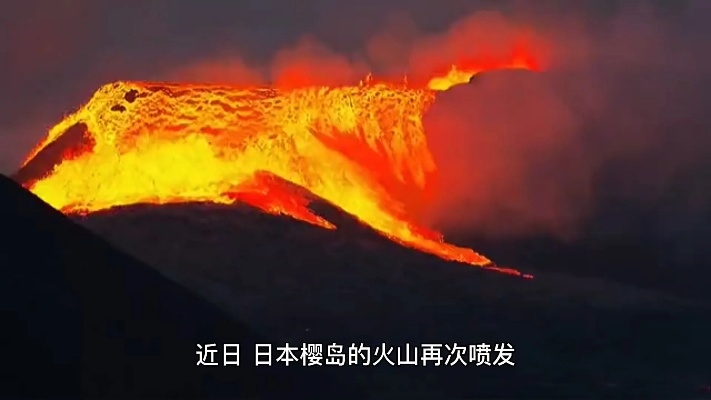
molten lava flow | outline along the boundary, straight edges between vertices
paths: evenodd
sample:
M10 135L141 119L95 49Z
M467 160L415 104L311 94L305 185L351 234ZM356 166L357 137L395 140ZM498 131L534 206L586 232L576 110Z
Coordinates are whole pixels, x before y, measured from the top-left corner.
M536 60L528 51L524 43L518 43L513 49L511 53L508 57L502 58L491 57L478 59L468 59L462 60L451 66L449 70L431 79L427 85L430 90L439 91L445 91L454 86L467 83L476 75L485 71L501 69L521 69L538 71L540 68L539 64Z
M309 201L304 194L274 184L273 177L293 183L345 210L394 241L448 259L519 275L518 271L493 266L489 260L471 250L447 244L438 233L420 227L408 219L398 198L399 188L423 189L428 175L436 169L428 148L421 118L435 97L435 89L445 88L445 78L431 81L428 89L367 83L351 87L313 87L288 90L270 89L244 89L222 86L118 82L102 86L88 103L50 130L49 135L27 158L25 165L50 144L70 129L83 126L90 138L90 144L68 154L47 174L26 184L33 192L53 206L67 213L85 213L128 204L203 201L221 203L246 202L271 213L284 214L329 229L336 227L307 208ZM470 75L483 68L469 69Z

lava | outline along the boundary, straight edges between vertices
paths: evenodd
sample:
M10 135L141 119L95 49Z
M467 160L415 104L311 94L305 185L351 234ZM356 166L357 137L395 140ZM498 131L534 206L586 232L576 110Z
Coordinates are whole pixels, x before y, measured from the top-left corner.
M135 82L116 82L102 86L85 105L52 128L45 139L26 158L23 167L66 132L81 126L88 143L63 154L60 160L40 177L23 183L29 190L63 213L88 213L122 205L141 203L159 204L202 201L228 204L241 200L272 214L283 214L328 229L338 228L308 208L310 200L304 193L277 184L269 177L277 177L334 204L396 242L443 258L525 277L531 277L512 269L498 267L485 257L471 250L446 243L439 233L419 226L407 216L401 196L423 190L428 177L436 171L436 165L428 148L422 118L439 91L464 82L483 70L497 68L537 68L530 59L518 57L503 63L463 63L419 86L366 81L354 86L289 88L246 88L212 85Z

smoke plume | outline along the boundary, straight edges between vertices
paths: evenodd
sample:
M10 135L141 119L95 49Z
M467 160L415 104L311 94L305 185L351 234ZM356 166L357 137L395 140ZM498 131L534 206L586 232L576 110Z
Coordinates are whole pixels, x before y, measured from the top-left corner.
M417 79L460 58L495 55L521 45L535 54L544 72L507 71L484 74L469 85L441 93L424 121L439 170L431 205L424 218L447 231L466 230L500 237L544 233L572 239L593 222L607 233L643 223L628 215L656 215L645 227L675 233L696 229L708 215L711 193L701 184L709 163L710 125L703 110L708 102L707 52L702 51L708 6L704 1L650 2L595 1L591 2L549 1L545 2L505 1L476 1L402 2L391 0L339 3L310 0L297 10L276 1L261 1L259 8L233 11L222 18L219 10L187 11L175 1L161 13L157 5L136 5L136 12L125 12L133 27L120 26L127 38L123 48L94 43L94 68L69 79L43 103L37 96L34 115L56 115L55 122L103 82L114 79L177 80L200 82L294 86L317 84L353 84L371 72L380 77ZM9 129L23 135L23 140L1 139L14 145L3 148L2 160L17 160L30 148L19 148L40 139L42 131L29 141L7 111L2 115ZM33 76L16 65L43 62L14 56L13 69L27 83ZM53 68L71 70L65 59L38 52L56 62ZM253 24L253 19L279 25L272 30ZM15 87L25 106L30 95ZM81 41L71 41L67 48L77 47ZM93 19L104 10L97 6ZM61 74L42 74L59 79ZM8 51L23 53L13 46Z
M545 72L539 74L515 71L494 72L480 76L473 84L442 93L424 121L439 170L434 199L425 218L447 231L474 231L481 234L512 236L545 233L573 239L594 220L605 226L608 220L615 221L607 230L642 229L641 221L619 218L628 211L648 210L661 216L654 221L662 232L687 221L690 230L697 212L707 210L711 196L699 187L704 160L708 158L708 123L702 106L708 101L705 54L701 51L700 16L708 11L702 2L692 2L674 14L646 3L627 3L601 17L590 18L588 10L530 9L520 2L506 12L478 11L462 16L440 30L427 32L404 13L394 13L377 32L364 32L361 45L351 52L338 52L313 36L303 36L292 46L278 50L270 61L247 70L232 57L201 62L191 75L178 71L176 79L237 83L270 81L282 86L355 83L369 72L393 79L405 76L414 81L460 58L494 56L521 45L534 54Z
M573 14L559 16L523 15L520 19L532 21L541 40L547 44L547 71L542 74L492 74L469 87L459 88L441 96L429 115L430 140L440 165L440 194L432 218L448 229L477 229L492 235L517 235L543 232L571 239L589 227L611 234L627 231L666 235L678 229L690 232L704 225L711 205L711 193L700 185L709 168L710 123L704 109L709 99L706 54L701 49L699 17L709 9L700 2L690 4L688 10L670 17L642 4L619 10L616 16L602 21L588 21ZM501 23L502 34L493 36L505 39L505 26ZM471 19L471 31L476 31L476 19Z

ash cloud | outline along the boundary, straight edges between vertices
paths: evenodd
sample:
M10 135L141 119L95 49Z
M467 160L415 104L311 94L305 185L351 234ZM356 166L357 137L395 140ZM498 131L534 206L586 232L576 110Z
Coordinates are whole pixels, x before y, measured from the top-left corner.
M547 72L537 75L509 71L481 76L476 83L441 94L425 120L430 142L440 169L437 182L438 192L426 219L447 231L472 231L487 235L512 237L542 233L573 239L587 229L608 232L642 229L672 235L693 231L709 219L710 197L703 178L709 167L709 121L704 114L709 80L703 43L707 30L704 24L711 11L705 1L559 1L387 0L352 2L309 0L298 4L276 0L196 7L194 1L157 1L105 6L100 2L62 2L73 10L33 21L30 14L12 33L26 45L3 43L2 51L13 56L2 79L9 87L0 115L4 128L0 166L16 165L49 126L81 103L101 84L116 79L181 80L224 83L293 85L355 83L369 71L380 76L418 78L456 56L506 51L521 40L539 55ZM31 38L52 38L49 54ZM38 133L26 133L36 125Z
M354 83L370 71L381 77L418 79L462 56L498 55L521 43L535 54L546 71L540 75L522 72L493 72L482 76L472 85L441 93L424 121L439 168L434 200L425 219L448 232L467 231L498 238L543 234L574 240L589 229L612 234L647 230L664 235L697 229L708 211L710 195L700 187L706 168L709 123L703 105L709 103L706 55L702 50L703 15L710 15L704 2L668 3L608 1L571 6L564 2L547 2L541 7L531 7L525 2L498 2L499 10L467 10L438 24L423 18L424 12L437 13L419 2L405 12L395 7L380 19L377 27L369 20L367 29L348 28L361 42L340 48L326 39L340 20L338 13L317 17L316 34L301 36L252 69L254 75L283 86ZM208 73L196 78L216 82L227 77ZM341 14L364 13L346 8ZM455 2L445 10L464 6ZM343 42L356 41L342 36Z
M702 49L703 15L709 15L708 4L691 2L671 16L645 3L627 4L610 17L592 21L572 12L561 15L542 15L534 10L515 15L514 19L531 22L548 50L548 71L536 76L496 73L482 76L477 84L442 94L429 115L430 141L440 165L440 195L431 218L448 230L478 230L487 235L517 236L544 233L572 240L592 229L600 235L637 234L668 236L682 233L691 234L707 226L711 204L711 192L703 187L704 176L709 173L710 122L704 109L709 100L708 55Z

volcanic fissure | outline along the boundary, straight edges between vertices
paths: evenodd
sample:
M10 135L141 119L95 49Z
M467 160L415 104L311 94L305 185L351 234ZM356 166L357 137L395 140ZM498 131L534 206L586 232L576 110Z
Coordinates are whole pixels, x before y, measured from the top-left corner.
M528 57L517 56L498 62L459 64L421 85L375 81L370 78L357 85L336 87L252 88L212 85L134 82L116 82L102 86L86 104L57 124L26 158L19 176L54 145L72 135L80 139L60 153L47 170L20 178L23 185L51 205L67 214L95 212L117 206L144 203L160 204L203 201L228 204L237 201L246 202L268 213L282 214L328 229L338 228L309 209L309 192L337 206L398 243L442 258L529 278L517 270L499 267L473 250L448 244L439 233L421 226L409 217L405 198L422 195L429 177L436 172L436 164L429 150L423 125L423 116L439 92L467 82L476 74L489 69L512 68L537 69L536 64Z

